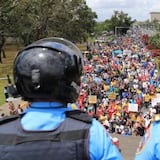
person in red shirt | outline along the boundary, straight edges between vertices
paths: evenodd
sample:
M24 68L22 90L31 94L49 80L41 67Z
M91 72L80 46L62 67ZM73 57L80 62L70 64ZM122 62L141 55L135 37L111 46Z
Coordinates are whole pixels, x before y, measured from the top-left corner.
M142 103L142 99L138 97L136 99L136 103L138 104L138 108L140 108Z
M101 104L97 107L96 114L99 118L103 113L103 109L101 105Z
M108 107L107 111L109 115L110 119L115 111L115 109L111 106L109 107Z
M89 116L93 117L94 115L94 114L93 110L89 110L88 113Z

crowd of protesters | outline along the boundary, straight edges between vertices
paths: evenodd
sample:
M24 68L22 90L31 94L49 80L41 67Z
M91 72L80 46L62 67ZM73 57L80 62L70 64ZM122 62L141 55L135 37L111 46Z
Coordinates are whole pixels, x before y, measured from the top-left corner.
M87 111L89 115L94 117L98 119L106 128L110 133L116 133L124 135L134 135L132 134L143 136L145 130L149 125L153 116L156 112L156 105L152 107L151 100L156 97L156 96L159 91L160 83L160 78L158 74L158 70L151 53L146 47L142 40L142 35L138 28L135 28L130 31L130 34L126 34L125 36L117 37L110 43L104 43L102 44L97 42L92 45L87 45L87 50L84 54L84 65L85 72L82 78L81 91L80 96L78 102L80 109Z
M96 42L91 45L87 44L87 50L84 54L84 74L82 78L81 89L80 95L77 103L79 108L83 110L88 112L89 115L99 120L103 124L107 131L111 133L115 133L125 135L138 135L143 136L146 128L149 126L152 119L155 113L157 113L159 108L158 104L153 106L151 103L152 99L154 99L159 91L160 85L160 77L158 74L158 69L155 63L151 53L146 47L143 41L142 35L138 28L135 28L130 31L130 33L124 36L116 37L112 42L106 43L101 44L100 42ZM8 102L8 105L11 115L21 113L23 112L21 105L15 107L13 102ZM4 94L7 100L8 96L5 90Z

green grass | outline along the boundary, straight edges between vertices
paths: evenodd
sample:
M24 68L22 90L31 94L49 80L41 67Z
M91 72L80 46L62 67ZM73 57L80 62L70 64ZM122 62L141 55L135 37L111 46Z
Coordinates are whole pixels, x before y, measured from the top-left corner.
M86 45L82 44L77 44L78 48L82 51L85 51L86 49Z
M13 83L13 78L12 80L13 74L13 61L18 50L17 46L13 46L9 45L11 46L5 46L4 48L6 56L6 58L3 58L2 56L2 63L0 65L0 78L7 78L7 75L11 75L10 76ZM8 82L7 80L0 80L0 105L1 105L5 103L5 99L3 91L4 87L5 86L9 83Z

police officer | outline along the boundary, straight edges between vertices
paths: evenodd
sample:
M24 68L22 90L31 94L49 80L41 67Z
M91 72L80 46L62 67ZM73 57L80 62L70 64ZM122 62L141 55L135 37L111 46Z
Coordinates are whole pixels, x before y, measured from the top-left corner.
M86 159L97 160L121 160L123 159L118 149L112 142L110 137L106 132L103 126L97 121L88 116L85 112L78 110L72 110L67 104L76 102L79 95L80 83L80 79L83 69L83 59L80 50L72 43L64 38L52 37L39 40L28 46L19 52L16 57L14 63L14 81L19 94L26 100L30 102L30 106L22 115L9 117L0 121L0 159L7 160L36 160L34 159L43 160L61 160L59 159L68 160L82 160Z
M152 124L151 122L150 125L148 129L147 129L145 134L141 140L137 149L137 151L134 159L137 160L160 160L160 134L159 136L160 128L160 114L155 114L155 115L152 120Z

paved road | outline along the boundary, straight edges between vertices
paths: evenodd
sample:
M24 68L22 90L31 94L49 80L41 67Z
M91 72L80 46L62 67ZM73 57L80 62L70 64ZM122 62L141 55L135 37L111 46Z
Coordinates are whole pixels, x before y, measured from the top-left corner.
M119 138L120 144L121 152L124 158L124 160L133 160L134 158L135 153L138 146L139 142L141 138L140 136L125 136L119 135L115 134L117 135L112 134L113 137L115 137Z
M142 137L136 136L125 136L114 134L110 135L113 137L115 137L119 138L120 143L120 147L122 151L122 154L124 158L124 160L133 160L136 150L137 147L141 138ZM2 112L6 114L7 116L9 113L9 111L7 103L1 106L0 107L0 113L2 113ZM21 99L16 99L12 102L14 102L15 106L18 106L19 103L21 103Z

